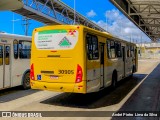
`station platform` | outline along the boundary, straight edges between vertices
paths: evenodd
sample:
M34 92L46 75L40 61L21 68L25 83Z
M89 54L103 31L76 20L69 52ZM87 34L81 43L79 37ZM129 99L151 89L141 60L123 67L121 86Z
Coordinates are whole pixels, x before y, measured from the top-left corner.
M146 78L143 82L130 97L119 110L118 112L123 111L141 111L143 112L148 111L148 112L159 111L160 113L160 63ZM156 117L113 117L112 120L145 120L160 120L160 118Z

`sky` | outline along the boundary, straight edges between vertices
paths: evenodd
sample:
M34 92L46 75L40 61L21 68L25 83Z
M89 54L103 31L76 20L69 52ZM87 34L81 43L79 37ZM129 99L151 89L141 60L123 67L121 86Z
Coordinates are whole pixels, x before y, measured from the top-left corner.
M115 36L119 37L128 41L135 42L150 42L150 39L142 32L131 22L111 3L110 4L109 0L75 0L75 7L77 12L78 12L89 19L105 29L109 32ZM23 21L23 16L17 14L9 11L1 11L0 14L0 31L2 31L8 33L24 35L25 33L25 28L23 24L25 24L24 19ZM29 26L28 35L31 36L32 34L33 29L39 27L44 26L45 24L38 22L34 20L29 20ZM74 0L60 0L72 8L74 8Z

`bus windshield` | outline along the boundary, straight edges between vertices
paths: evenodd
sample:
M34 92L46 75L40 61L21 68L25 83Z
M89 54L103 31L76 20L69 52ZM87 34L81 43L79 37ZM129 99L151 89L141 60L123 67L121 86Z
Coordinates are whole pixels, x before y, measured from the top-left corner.
M55 50L62 50L73 49L75 46L78 40L78 34L79 34L77 30L45 30L43 31L42 31L35 33L35 44L37 49Z

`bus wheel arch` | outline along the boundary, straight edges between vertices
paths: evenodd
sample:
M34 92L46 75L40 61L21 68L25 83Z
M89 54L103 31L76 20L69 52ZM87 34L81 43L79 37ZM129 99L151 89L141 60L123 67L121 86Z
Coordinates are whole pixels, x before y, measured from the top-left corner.
M30 70L29 69L27 70L23 73L22 80L22 85L23 89L30 89L31 88L30 85Z
M111 84L112 88L115 88L117 84L117 78L118 74L117 76L117 70L114 70L112 74L112 83Z

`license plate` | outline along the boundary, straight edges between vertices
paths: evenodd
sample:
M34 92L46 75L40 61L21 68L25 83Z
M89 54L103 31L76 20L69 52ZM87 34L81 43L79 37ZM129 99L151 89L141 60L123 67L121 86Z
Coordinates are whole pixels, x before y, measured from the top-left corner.
M60 77L56 76L50 76L50 79L58 79Z

